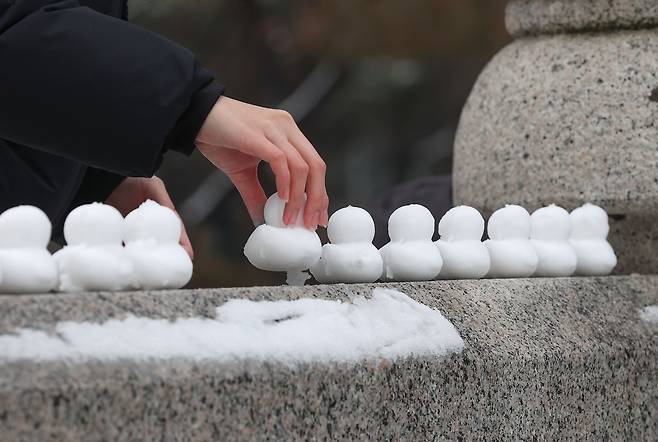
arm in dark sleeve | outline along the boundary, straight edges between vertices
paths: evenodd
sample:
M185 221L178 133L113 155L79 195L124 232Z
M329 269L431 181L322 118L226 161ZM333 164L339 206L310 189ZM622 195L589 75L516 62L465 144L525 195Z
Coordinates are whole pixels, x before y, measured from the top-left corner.
M194 54L162 37L133 25L80 6L76 0L0 0L0 138L81 162L90 166L126 176L151 176L159 166L164 151L171 149L190 154L194 147L194 138L210 110L223 91L209 73L200 68Z

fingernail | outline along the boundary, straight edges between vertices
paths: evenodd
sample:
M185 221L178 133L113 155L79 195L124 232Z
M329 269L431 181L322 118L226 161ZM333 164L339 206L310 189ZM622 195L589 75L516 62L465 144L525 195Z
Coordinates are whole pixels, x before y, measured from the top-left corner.
M320 217L321 215L319 211L315 211L312 217L312 228L315 230L320 222Z
M281 190L283 191L279 191L278 194L279 198L285 202L288 202L288 198L287 191L285 190Z
M322 219L321 224L324 228L327 228L328 226L328 213L325 211L323 211L321 219Z

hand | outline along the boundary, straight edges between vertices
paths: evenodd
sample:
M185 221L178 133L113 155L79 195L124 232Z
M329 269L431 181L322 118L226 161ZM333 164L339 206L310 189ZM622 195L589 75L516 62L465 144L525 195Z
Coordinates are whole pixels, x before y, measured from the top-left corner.
M263 223L263 212L266 196L258 179L257 168L260 161L266 161L274 172L278 195L287 202L284 212L284 222L292 225L304 203L304 191L308 197L304 214L304 225L313 230L318 224L326 227L328 220L328 198L325 185L325 164L313 146L301 132L291 116L286 111L264 108L248 104L225 97L221 97L208 116L195 141L201 153L218 168L227 174L238 190L255 224Z
M150 178L128 177L120 184L106 200L106 204L113 206L125 216L144 202L149 199L154 201L164 206L176 211L173 203L166 189L163 181L159 178L154 176ZM192 246L184 226L182 225L180 244L185 249L189 256L193 259L194 255Z

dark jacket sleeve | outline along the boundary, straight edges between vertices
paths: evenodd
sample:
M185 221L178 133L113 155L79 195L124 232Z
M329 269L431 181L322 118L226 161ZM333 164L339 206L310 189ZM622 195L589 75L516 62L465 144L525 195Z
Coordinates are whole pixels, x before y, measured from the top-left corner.
M151 176L159 166L164 151L171 149L189 153L193 150L195 137L209 111L223 91L209 73L200 68L194 54L162 37L126 22L80 6L78 1L18 0L0 0L0 138L28 147L40 150L125 176Z

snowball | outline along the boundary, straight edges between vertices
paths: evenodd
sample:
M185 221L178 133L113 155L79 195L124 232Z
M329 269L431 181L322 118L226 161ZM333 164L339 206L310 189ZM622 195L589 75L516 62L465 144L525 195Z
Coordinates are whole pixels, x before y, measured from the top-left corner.
M318 282L329 283L360 283L373 282L381 277L383 266L382 257L377 249L372 244L375 232L374 221L368 212L361 208L349 206L336 211L329 219L328 226L328 236L331 243L323 246L322 255L317 264L311 267L311 272Z
M126 244L136 241L145 240L152 240L162 243L173 243L178 244L180 240L182 225L180 218L174 211L151 200L147 200L126 216L125 222L126 226L125 240Z
M283 218L285 207L287 203L283 200L275 193L268 198L265 205L264 212L265 223L271 226L283 228L288 226L284 223ZM291 226L304 227L303 216L304 210L300 210L295 221ZM305 208L306 196L304 193L304 206Z
M365 210L358 207L348 206L333 213L329 219L328 224L327 232L329 240L332 244L336 244L356 242L364 242L371 243L375 234L375 227L374 222L370 214Z
M68 292L99 291L115 291L124 289L129 286L133 268L124 253L122 245L126 229L125 219L116 208L102 203L93 203L76 207L68 216L64 225L64 234L68 245L53 255L59 274L59 291Z
M380 249L384 264L383 277L384 279L396 281L426 281L435 279L439 274L442 267L443 261L439 250L431 240L425 241L403 242L391 241Z
M578 261L577 256L574 249L567 240L551 240L547 241L537 240L531 240L532 244L538 257L538 264L533 276L546 277L564 277L573 275L576 270Z
M604 276L609 275L617 264L617 258L611 245L604 239L571 239L570 242L577 256L577 266L575 274L581 276Z
M56 288L58 277L57 269L53 258L45 248L22 248L0 249L0 267L2 270L2 278L0 278L0 293L9 293L13 294L26 293L36 294L37 293L46 293Z
M69 245L58 251L53 255L59 274L59 283L58 290L64 292L109 291L119 291L130 287L133 275L133 268L131 263L128 259L122 246L114 244L96 245L89 246L83 243L82 245Z
M518 239L529 239L531 230L531 221L529 213L523 207L516 205L508 205L495 211L489 219L487 227L489 238L493 240Z
M320 258L322 251L321 241L315 232L304 228L294 227L281 228L265 224L257 227L248 240L244 248L244 253L252 265L262 270L286 272L293 270L305 270L316 264Z
M571 221L569 213L561 207L552 204L538 209L531 214L531 239L546 241L557 240L561 240L565 241L570 237L571 231Z
M397 208L389 217L388 230L391 241L379 250L384 263L383 278L390 280L403 281L418 281L434 279L439 273L443 262L439 250L431 240L435 225L434 218L428 209L420 205L412 204Z
M572 229L570 242L575 251L578 263L575 274L582 276L604 276L611 273L617 263L617 258L612 247L606 240L609 230L607 213L602 208L592 204L588 203L572 211L570 215L572 225Z
M526 239L509 239L505 240L488 240L484 242L489 252L491 260L491 265L488 276L494 278L523 278L532 276L536 271L538 264L538 257L536 252L530 241Z
M135 288L145 290L178 289L186 285L191 279L193 272L193 264L188 254L177 242L160 243L152 239L144 241L128 242L125 247L125 253L129 260L133 269L131 285Z
M112 244L117 245L121 244L124 238L125 226L123 217L119 211L113 207L102 203L94 203L80 206L71 211L65 220L64 229L64 236L68 245L97 245Z
M484 230L484 220L481 214L473 207L462 205L451 209L440 219L438 230L440 236L442 240L474 240L481 241Z
M488 222L488 231L489 239L485 243L491 259L491 267L487 276L497 278L519 278L532 276L537 269L538 261L537 254L529 239L531 230L531 218L529 214L524 208L517 205L507 205L493 213Z
M430 211L422 205L412 204L397 208L391 215L388 222L388 230L391 241L408 241L431 240L435 227L435 220Z
M440 251L443 262L438 278L447 279L477 279L485 277L490 269L490 258L489 253L485 245L479 240L449 240L439 239L436 244Z
M576 239L594 238L601 239L606 239L609 232L609 227L608 216L604 209L598 206L588 203L572 211L570 215L572 226L571 238Z
M534 276L549 277L563 277L570 276L576 271L577 263L577 255L568 240L571 232L571 220L568 212L560 207L552 204L536 210L531 216L531 241L538 258L538 264Z
M52 227L50 221L45 213L37 207L24 205L11 208L0 214L0 248L20 248L27 247L46 248L50 240Z
M459 206L451 209L441 218L438 228L440 239L435 243L441 254L443 262L438 278L451 279L479 279L486 275L490 267L489 253L481 240L484 230L484 219L476 209L468 206Z
M377 248L369 242L354 242L341 244L325 244L322 248L322 256L316 265L310 268L312 274L318 282L325 283L371 283L377 281L383 273L383 260Z
M322 244L317 234L313 231L305 228L303 222L303 214L305 207L301 209L296 222L292 225L285 225L283 221L284 201L275 194L269 197L265 206L265 219L266 223L256 228L247 241L244 248L244 253L250 263L261 270L287 272L290 285L302 285L309 276L303 272L317 263L322 253Z
M216 318L180 318L174 321L132 316L122 319L112 319L103 323L73 322L58 322L53 333L22 328L0 336L0 361L34 360L38 361L69 360L77 361L94 360L109 361L186 359L200 361L249 361L275 362L295 365L300 363L345 362L353 363L364 360L395 359L409 357L434 357L462 351L465 345L454 325L437 310L432 309L397 291L375 288L370 299L358 296L351 302L316 299L301 299L293 301L252 301L244 299L231 300L216 309Z

